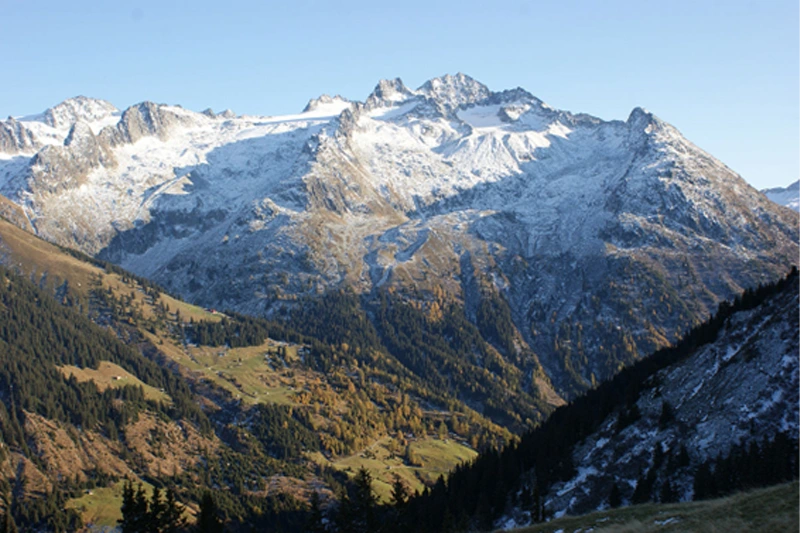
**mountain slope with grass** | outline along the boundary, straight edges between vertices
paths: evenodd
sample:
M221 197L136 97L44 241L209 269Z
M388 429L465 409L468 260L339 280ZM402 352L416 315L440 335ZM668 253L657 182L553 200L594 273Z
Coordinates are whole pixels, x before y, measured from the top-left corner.
M798 531L798 500L800 496L797 482L744 492L724 498L705 501L667 504L646 504L594 513L578 517L567 517L530 527L512 530L516 533L542 533L591 531L598 533L623 532L636 533L690 531L700 533L712 533L722 531L746 531L756 533L789 532Z
M17 523L55 531L76 530L80 524L112 525L119 513L120 483L126 477L158 487L173 487L191 516L204 490L214 488L224 515L233 529L272 526L293 517L302 522L310 493L319 492L326 506L361 466L372 471L379 495L387 500L395 474L411 488L420 490L459 463L475 457L476 449L512 441L515 436L444 391L414 376L377 345L352 343L352 348L302 334L282 324L200 308L171 297L159 287L112 265L54 246L0 218L0 306L1 407L0 416L1 468L5 482L0 488Z

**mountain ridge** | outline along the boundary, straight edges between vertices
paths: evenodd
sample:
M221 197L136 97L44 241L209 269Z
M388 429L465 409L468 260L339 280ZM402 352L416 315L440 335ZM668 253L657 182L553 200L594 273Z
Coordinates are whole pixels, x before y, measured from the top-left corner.
M798 180L785 187L778 187L762 190L761 192L774 202L787 207L796 211L800 211L800 180Z
M535 353L563 393L573 394L671 339L707 315L721 299L780 274L798 253L797 216L770 203L726 166L682 137L677 129L642 108L634 108L626 121L609 121L553 109L520 88L494 93L471 77L461 74L432 79L411 91L398 79L380 81L363 103L322 97L299 114L280 117L215 117L170 106L145 103L126 109L115 125L89 124L97 142L97 152L65 146L42 150L30 160L17 154L0 160L0 191L23 209L40 236L113 261L202 304L257 314L280 314L300 300L347 286L372 299L389 288L425 304L437 287L474 317L481 301L493 293L508 304L518 349Z

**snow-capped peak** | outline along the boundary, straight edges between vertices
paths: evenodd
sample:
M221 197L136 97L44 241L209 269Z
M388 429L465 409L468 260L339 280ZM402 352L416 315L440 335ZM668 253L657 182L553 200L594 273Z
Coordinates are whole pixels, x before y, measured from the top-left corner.
M366 105L367 109L373 109L378 107L391 106L404 102L415 95L411 90L407 88L400 78L396 78L392 80L385 79L380 80L373 91L366 100Z
M439 102L449 108L454 109L464 105L474 104L489 97L492 93L485 85L462 73L434 78L424 83L417 92Z
M635 107L631 112L626 122L632 129L644 129L652 122L655 117L651 112L644 108L640 107Z
M505 104L522 102L543 106L543 102L521 87L518 87L514 89L492 93L488 100L488 103L495 104Z
M349 106L351 102L345 98L339 95L333 96L334 97L324 94L319 97L310 100L303 110L303 113L307 113L317 111L321 111L322 109L345 108Z
M80 120L87 122L94 122L102 120L118 112L118 109L111 103L103 100L82 96L78 96L66 100L55 106L46 110L42 116L42 121L56 129L61 129L68 128L73 124Z

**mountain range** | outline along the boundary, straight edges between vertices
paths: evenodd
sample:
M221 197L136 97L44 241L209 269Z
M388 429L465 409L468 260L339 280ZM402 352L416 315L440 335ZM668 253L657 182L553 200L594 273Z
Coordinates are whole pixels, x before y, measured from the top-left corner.
M620 503L650 498L692 499L699 470L744 446L785 435L797 442L797 270L776 285L798 258L797 187L760 192L651 112L635 107L626 120L607 120L552 108L522 88L495 92L465 74L435 78L412 90L399 79L380 81L363 102L322 95L293 116L253 116L145 102L121 110L103 100L76 96L37 115L0 121L0 352L0 455L0 492L24 502L2 512L63 528L96 519L81 490L119 491L123 475L183 489L182 501L199 501L200 490L215 487L230 525L298 529L310 493L321 494L329 507L356 467L369 467L383 501L391 497L393 472L414 489L430 488L408 512L444 520L452 512L480 527L524 525L534 515L516 501L536 484L536 500L560 515L604 507L612 484ZM477 452L485 452L448 482L436 477ZM497 481L479 482L486 464Z
M436 77L412 91L398 79L381 81L363 103L327 96L312 100L301 114L280 117L190 112L177 106L144 102L120 111L108 102L84 97L72 98L38 115L0 122L0 192L18 207L17 220L43 238L113 262L157 282L196 304L276 317L305 300L345 288L361 296L368 313L381 293L416 304L433 316L442 305L456 303L506 361L520 368L532 390L552 386L566 398L612 375L618 368L669 342L709 314L719 301L781 274L798 256L798 215L770 201L722 163L684 138L677 129L642 108L634 109L626 121L610 121L554 109L521 88L495 92L467 75Z

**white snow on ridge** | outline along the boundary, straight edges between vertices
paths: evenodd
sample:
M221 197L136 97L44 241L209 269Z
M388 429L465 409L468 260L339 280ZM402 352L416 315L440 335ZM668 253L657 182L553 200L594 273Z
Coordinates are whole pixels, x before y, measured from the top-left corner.
M302 123L326 123L337 117L346 109L352 106L350 102L336 101L331 103L322 104L312 110L296 114L269 116L255 116L247 115L240 118L252 121L256 125Z
M488 106L477 106L461 110L457 114L458 118L475 128L502 128L506 123L501 120L499 113L503 106L501 105L492 105Z
M318 269L325 283L334 283L350 264L363 284L389 280L389 268L417 270L416 259L444 246L432 231L429 244L402 252L402 247L360 262L349 252L362 245L365 258L374 239L411 216L431 225L437 217L457 213L493 213L444 227L443 233L499 243L526 258L570 255L579 258L606 253L601 229L620 225L625 231L608 233L615 239L644 232L681 240L682 219L670 227L652 215L693 202L714 207L716 199L702 196L708 190L705 166L696 186L673 169L693 163L698 150L648 113L637 109L628 121L605 122L551 109L523 90L494 93L462 74L432 81L417 91L409 91L400 80L382 81L363 104L325 95L309 102L304 112L277 116L236 116L232 113L194 112L178 107L150 103L134 106L124 125L85 159L74 150L52 151L37 168L39 183L58 191L58 200L36 191L26 197L25 164L33 154L0 160L0 187L29 208L35 225L40 220L44 236L98 254L116 235L148 222L156 211L159 223L141 233L131 232L134 242L112 242L115 260L133 269L132 261L166 264L170 251L184 246L215 251L221 242L228 246L218 263L228 261L234 248L253 265L241 270L256 272L264 261L292 270L291 254L272 255L276 249L299 251L305 243L320 241L318 215L344 218L339 228L343 249L310 250L309 270ZM62 145L69 130L46 125L56 122L43 115L25 125L35 129L36 140L12 138L18 146ZM119 122L119 111L86 114L93 133ZM80 169L80 186L71 183L64 160ZM212 260L188 248L183 264ZM637 246L619 239L612 249L619 253ZM669 203L671 187L685 188L675 204ZM72 229L74 219L80 219L81 236ZM135 272L149 274L148 266L134 267ZM176 220L189 222L175 230L171 227ZM249 245L264 250L255 256ZM196 289L173 287L187 294Z
M379 119L384 121L388 121L406 114L414 109L418 106L418 102L414 101L401 101L400 105L383 107L378 107L368 112L368 117L375 119Z
M116 125L119 121L122 113L120 112L116 112L108 116L94 121L88 122L88 124L92 130L95 135L99 134L105 127L112 126Z

